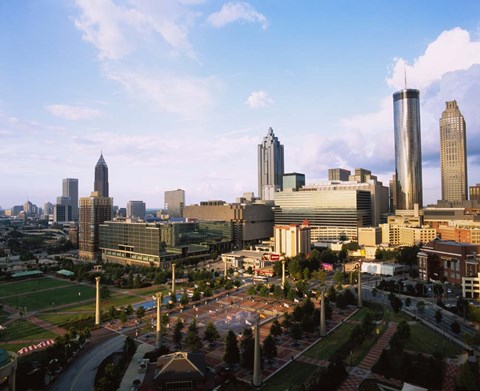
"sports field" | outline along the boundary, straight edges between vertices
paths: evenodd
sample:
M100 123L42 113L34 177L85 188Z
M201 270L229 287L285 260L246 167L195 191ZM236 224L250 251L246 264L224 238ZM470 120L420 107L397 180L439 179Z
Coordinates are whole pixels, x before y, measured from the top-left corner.
M75 283L68 281L57 280L49 278L40 278L35 280L21 281L2 285L0 293L0 303L6 304L15 308L20 307L27 307L27 311L36 311L44 309L54 309L58 306L67 304L71 304L87 300L92 300L95 296L95 288L92 286Z

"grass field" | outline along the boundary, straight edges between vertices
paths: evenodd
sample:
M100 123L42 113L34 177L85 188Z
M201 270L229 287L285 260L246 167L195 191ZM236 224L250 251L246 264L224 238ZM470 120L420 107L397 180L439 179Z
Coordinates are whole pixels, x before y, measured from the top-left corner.
M37 318L54 325L59 326L66 323L67 321L71 321L80 319L90 314L84 313L43 313L38 315L37 314ZM94 314L94 310L91 310L90 316Z
M8 325L7 328L0 333L0 341L2 341L2 348L3 346L3 342L7 342L18 340L41 341L45 339L51 338L55 338L56 334L50 331L48 331L29 322L23 319L19 319L14 322Z
M405 349L425 353L432 354L436 351L443 353L445 350L445 357L452 357L464 352L464 350L458 345L451 342L441 334L436 333L426 326L421 324L410 325L411 334L409 339L405 345Z
M68 285L53 288L49 290L41 291L34 291L27 294L3 298L2 302L13 307L27 307L27 311L35 311L47 308L52 308L57 306L95 298L95 288L91 286L68 283Z
M262 390L266 391L291 390L295 387L303 383L317 368L317 366L309 364L292 361L291 363L270 379Z
M4 283L0 284L0 299L6 296L17 295L19 294L32 292L44 289L48 289L73 284L72 282L65 280L59 280L51 278L44 277L27 280L24 280Z
M339 327L332 333L328 334L328 336L317 343L311 348L304 353L305 356L320 359L327 360L334 355L334 354L344 342L348 340L350 335L351 329L353 328L353 324L344 323Z
M5 311L0 309L0 324L1 324L6 321L9 315L10 314Z

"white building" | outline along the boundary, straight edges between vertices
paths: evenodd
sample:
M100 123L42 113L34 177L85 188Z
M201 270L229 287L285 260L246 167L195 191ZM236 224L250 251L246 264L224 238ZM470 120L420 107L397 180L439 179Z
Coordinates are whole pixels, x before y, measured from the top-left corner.
M288 257L293 257L301 253L306 254L310 252L311 242L311 228L308 221L306 220L300 225L295 224L285 225L274 225L274 252L278 254L283 254Z

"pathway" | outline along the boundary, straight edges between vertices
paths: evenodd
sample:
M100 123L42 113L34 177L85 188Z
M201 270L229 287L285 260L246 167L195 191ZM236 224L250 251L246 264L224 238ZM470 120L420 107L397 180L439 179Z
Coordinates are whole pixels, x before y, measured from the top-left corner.
M342 384L339 389L341 391L352 391L357 390L359 386L365 379L369 377L372 368L378 360L384 349L387 347L392 336L395 332L397 327L397 323L390 322L385 331L379 339L366 355L358 367L352 368L348 377Z

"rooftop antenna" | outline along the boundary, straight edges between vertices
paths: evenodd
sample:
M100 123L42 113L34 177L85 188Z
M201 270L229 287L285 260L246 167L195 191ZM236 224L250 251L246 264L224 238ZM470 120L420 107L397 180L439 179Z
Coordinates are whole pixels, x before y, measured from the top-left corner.
M407 88L407 81L406 66L406 61L404 61L404 81L405 91Z

